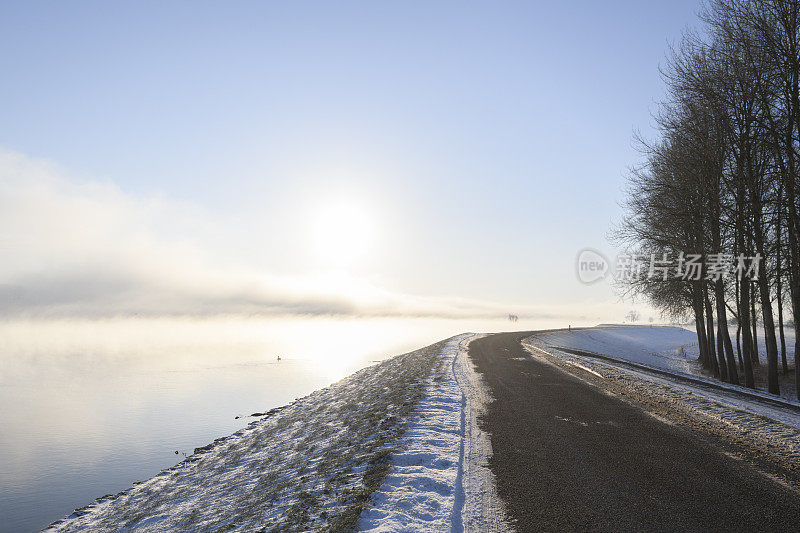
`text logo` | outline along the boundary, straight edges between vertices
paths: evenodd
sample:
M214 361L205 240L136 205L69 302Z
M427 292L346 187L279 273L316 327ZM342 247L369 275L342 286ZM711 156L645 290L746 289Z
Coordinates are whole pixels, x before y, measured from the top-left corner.
M609 269L609 264L606 258L599 252L589 248L581 250L577 257L576 266L578 279L583 283L590 284L595 282L604 278Z

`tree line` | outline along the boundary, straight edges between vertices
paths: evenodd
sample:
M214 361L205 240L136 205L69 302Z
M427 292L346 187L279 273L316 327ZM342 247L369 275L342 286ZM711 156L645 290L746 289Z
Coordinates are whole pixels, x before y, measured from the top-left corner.
M654 306L672 317L694 317L702 365L721 379L754 388L754 367L761 364L758 337L764 337L768 392L779 394L779 371L788 374L786 328L795 326L800 316L800 201L800 0L710 0L701 11L702 32L687 32L679 44L671 48L662 73L669 91L654 116L659 138L651 141L636 137L644 162L631 169L623 219L614 230L614 239L650 259L650 266L623 280L625 290L646 296ZM653 262L669 257L679 259L678 270L672 275L653 275ZM700 275L688 276L685 268L689 258L703 257ZM795 383L800 400L800 365L795 364ZM728 324L736 322L735 341L729 331ZM800 353L797 334L793 353Z

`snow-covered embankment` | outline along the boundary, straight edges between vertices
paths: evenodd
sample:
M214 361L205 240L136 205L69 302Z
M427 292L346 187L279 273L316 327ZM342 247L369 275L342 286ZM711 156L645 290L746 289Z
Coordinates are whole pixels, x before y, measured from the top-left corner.
M487 464L491 451L488 436L478 428L477 419L489 397L466 354L466 346L475 335L465 334L366 368L337 383L251 422L246 428L200 449L181 463L116 495L107 495L50 526L53 531L115 531L128 528L144 531L258 529L342 531L353 528L374 531L426 530L430 531L503 530L503 511Z

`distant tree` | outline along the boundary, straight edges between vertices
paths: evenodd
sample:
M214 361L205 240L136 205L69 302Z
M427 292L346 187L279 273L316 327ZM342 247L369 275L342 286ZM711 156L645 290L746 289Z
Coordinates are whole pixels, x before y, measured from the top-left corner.
M625 319L630 322L638 322L640 318L640 313L635 310L630 310L626 315Z

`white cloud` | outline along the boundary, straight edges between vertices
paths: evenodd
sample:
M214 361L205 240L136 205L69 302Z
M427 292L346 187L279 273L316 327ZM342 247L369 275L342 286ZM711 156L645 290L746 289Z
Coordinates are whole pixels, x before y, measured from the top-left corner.
M196 206L163 198L130 195L111 182L81 182L70 178L54 164L0 150L0 316L99 317L136 315L157 316L171 315L196 316L241 314L252 315L320 315L496 317L509 313L544 318L577 315L570 306L513 306L455 298L433 298L396 294L347 276L275 277L243 259L232 257L213 245L235 228L221 226L216 219ZM615 304L583 307L578 314L612 317L619 313Z

